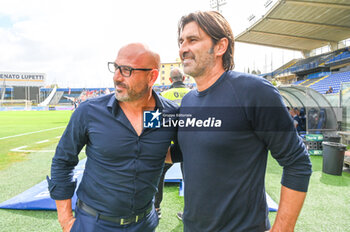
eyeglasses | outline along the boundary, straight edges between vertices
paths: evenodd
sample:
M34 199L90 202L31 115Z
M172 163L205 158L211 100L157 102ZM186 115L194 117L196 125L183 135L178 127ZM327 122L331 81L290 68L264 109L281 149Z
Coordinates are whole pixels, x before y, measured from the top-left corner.
M143 71L150 71L154 69L138 68L133 68L129 66L125 66L123 65L119 66L119 65L113 62L108 62L108 68L111 73L115 73L118 68L122 76L126 77L130 77L132 73L134 70Z

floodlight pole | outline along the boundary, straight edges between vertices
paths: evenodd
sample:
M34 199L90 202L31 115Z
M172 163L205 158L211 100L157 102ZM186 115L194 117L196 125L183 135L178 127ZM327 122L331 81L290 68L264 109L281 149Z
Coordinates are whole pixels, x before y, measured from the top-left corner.
M1 96L1 100L4 100L6 92L6 80L4 76L2 89ZM0 107L2 105L1 101L0 103Z
M215 10L221 13L220 7L226 4L226 0L210 0L210 7L213 9L217 9Z

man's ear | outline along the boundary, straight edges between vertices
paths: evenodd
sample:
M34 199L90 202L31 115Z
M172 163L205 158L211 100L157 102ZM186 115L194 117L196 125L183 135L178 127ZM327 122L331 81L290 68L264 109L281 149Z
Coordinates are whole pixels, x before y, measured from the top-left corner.
M221 56L223 56L227 50L228 46L229 43L227 38L223 37L225 38L222 38L218 41L216 45L215 44L216 55Z
M153 86L157 79L159 74L159 70L157 69L153 69L150 71L151 79L150 77L150 81L149 83L151 87Z

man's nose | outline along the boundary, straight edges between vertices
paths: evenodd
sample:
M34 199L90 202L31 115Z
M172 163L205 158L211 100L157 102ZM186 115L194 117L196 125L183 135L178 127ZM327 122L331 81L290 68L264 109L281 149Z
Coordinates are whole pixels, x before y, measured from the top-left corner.
M179 51L180 58L183 59L183 55L184 53L189 51L188 47L186 42L184 42L180 44Z

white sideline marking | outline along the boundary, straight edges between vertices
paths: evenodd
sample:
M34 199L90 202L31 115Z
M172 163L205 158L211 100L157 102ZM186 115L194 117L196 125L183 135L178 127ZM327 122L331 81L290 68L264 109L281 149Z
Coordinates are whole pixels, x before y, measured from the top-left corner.
M0 140L6 139L9 138L17 137L25 135L34 134L34 133L38 133L46 131L53 130L66 127L67 126L60 126L62 127L58 127L47 129L37 131L25 133L16 135L9 136L0 138Z
M55 150L39 150L41 149L33 150L25 150L23 149L29 147L27 146L20 146L22 147L18 147L10 150L10 151L15 152L49 152L51 153L57 151ZM81 150L82 153L85 153L85 150ZM50 140L45 140L48 141ZM42 142L44 141L39 141Z
M23 146L16 148L10 150L12 151L19 151L20 153L21 149L28 147L29 146Z
M16 152L55 152L55 150L23 150L23 148L29 147L27 146L21 146L23 147L19 147L17 148L11 149L11 151ZM81 153L85 153L85 150L82 150Z
M12 149L9 151L16 152L31 152L29 153L34 152L49 152L51 153L56 151L55 149L53 150L44 150L40 149L34 150L36 149L30 150L25 150L23 149L28 147L28 145L25 146L23 146ZM36 144L45 143L43 142L48 142L50 141L48 138L47 140L43 140L43 141L36 142ZM82 153L85 153L85 150L81 150ZM62 136L59 136L55 138L59 138ZM57 129L56 127L55 129Z
M11 150L11 151L20 152L31 152L29 153L34 152L55 152L55 150L13 150L15 149Z
M55 138L59 139L62 137L60 136L58 136Z

